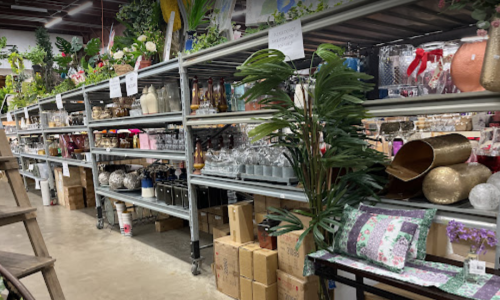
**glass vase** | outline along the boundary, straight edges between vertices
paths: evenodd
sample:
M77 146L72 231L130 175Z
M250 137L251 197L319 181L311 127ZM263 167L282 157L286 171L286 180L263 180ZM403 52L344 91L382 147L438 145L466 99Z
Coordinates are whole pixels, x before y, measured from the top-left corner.
M487 43L485 56L482 68L481 79L481 85L487 90L495 92L500 92L500 26L498 27L491 26L489 33L489 38Z
M466 281L472 283L476 283L478 280L479 275L476 275L471 273L471 262L477 260L478 260L478 256L474 250L470 249L470 250L467 257L464 261L464 265L463 270L464 281Z

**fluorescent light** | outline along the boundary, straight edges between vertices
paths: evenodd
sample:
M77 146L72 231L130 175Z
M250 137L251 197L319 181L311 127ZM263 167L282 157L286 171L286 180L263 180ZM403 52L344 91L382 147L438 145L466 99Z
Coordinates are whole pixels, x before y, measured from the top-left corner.
M68 13L68 15L74 15L84 10L93 6L93 3L91 2L87 2L83 4L74 9L70 10Z
M52 20L45 24L46 29L47 28L51 27L56 24L62 22L63 19L60 17L59 17L52 19Z
M44 12L48 12L48 10L44 8L31 7L27 6L11 5L11 9L20 10L29 11Z

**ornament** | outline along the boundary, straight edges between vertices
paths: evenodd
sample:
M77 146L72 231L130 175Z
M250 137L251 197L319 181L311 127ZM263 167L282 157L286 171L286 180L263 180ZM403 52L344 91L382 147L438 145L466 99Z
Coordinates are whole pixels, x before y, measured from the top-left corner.
M483 183L485 184L480 184L474 187L471 191L469 195L469 199L474 208L482 210L497 210L500 203L500 191L495 185L487 183Z

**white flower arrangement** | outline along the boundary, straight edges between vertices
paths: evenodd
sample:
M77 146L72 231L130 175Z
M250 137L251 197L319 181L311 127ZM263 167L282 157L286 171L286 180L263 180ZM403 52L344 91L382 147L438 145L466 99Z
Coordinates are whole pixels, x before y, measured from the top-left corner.
M124 52L120 50L121 51L118 51L113 54L113 58L117 60L119 60L123 58L124 56Z
M141 42L145 42L147 38L145 35L142 35L138 37L137 40Z
M151 52L155 52L157 51L156 46L153 42L147 42L145 45L147 51Z

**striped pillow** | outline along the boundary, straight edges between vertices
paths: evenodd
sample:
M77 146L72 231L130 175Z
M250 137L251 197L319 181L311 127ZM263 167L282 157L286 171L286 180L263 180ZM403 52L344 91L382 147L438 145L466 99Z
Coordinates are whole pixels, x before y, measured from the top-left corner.
M343 227L336 234L334 245L334 251L338 253L360 258L368 261L394 272L401 272L405 266L406 259L409 248L418 225L401 219L395 218L385 215L378 215L358 210L346 205L344 209L342 220Z

